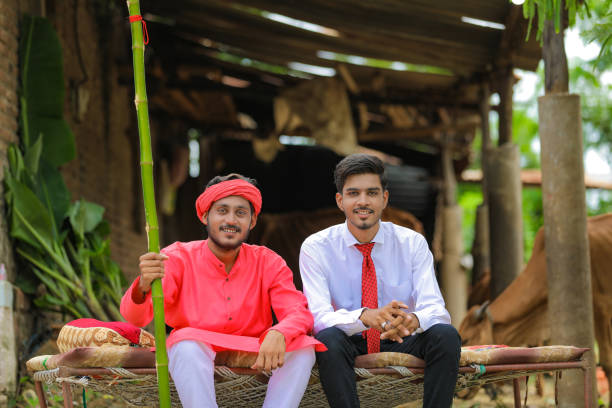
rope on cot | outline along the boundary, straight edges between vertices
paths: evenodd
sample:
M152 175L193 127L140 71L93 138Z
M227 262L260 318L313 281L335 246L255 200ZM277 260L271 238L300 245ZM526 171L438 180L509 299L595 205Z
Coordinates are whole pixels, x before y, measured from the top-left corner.
M389 366L387 367L393 369L396 371L404 377L412 376L414 375L412 371L410 371L407 367L403 366Z
M143 32L143 37L144 35L143 41L146 46L149 42L149 38L148 33L146 26L146 22L142 17L141 15L130 15L129 18L130 23L137 22L139 21L142 22Z
M472 364L471 367L475 368L476 371L474 375L474 379L478 379L483 375L486 373L486 368L484 365L480 364Z

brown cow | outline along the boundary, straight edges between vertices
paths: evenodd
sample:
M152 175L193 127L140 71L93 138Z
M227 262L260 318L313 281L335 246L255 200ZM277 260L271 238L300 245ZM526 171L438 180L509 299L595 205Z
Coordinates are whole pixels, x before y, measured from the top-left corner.
M459 331L465 344L503 344L515 346L539 345L550 339L550 333L547 316L547 300L546 257L544 243L544 233L541 227L536 236L532 256L523 272L492 302L483 306L473 306L460 325ZM606 373L609 383L612 383L612 214L606 214L588 218L587 225L590 249L595 335L599 348L599 363Z

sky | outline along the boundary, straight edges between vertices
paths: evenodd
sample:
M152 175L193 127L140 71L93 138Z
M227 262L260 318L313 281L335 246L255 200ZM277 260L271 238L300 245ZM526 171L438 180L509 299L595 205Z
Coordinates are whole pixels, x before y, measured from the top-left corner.
M565 38L565 46L568 59L579 58L586 61L596 58L601 48L596 43L585 44L580 37L577 29L575 27L566 31ZM612 169L603 156L593 149L587 149L585 153L585 172L590 176L603 179L612 180ZM533 72L517 70L517 74L522 78L514 88L514 100L518 102L524 102L530 100L533 96L536 89L536 84L539 80L538 75ZM612 71L606 71L600 77L602 85L612 85ZM532 147L539 152L539 140L536 140Z

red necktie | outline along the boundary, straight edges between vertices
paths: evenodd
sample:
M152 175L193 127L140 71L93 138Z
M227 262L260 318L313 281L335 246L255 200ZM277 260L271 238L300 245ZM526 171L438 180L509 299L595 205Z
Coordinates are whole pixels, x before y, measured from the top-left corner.
M374 309L378 308L377 289L376 271L371 257L371 253L374 243L369 243L365 244L356 244L356 248L363 254L362 273L362 307L365 307ZM375 329L370 329L364 332L367 342L368 354L380 352L380 332Z

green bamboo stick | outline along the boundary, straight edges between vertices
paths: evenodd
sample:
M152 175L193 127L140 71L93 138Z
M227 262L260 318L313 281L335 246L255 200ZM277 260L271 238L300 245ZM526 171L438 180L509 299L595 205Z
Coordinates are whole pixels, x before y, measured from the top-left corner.
M145 77L143 30L141 21L131 22L135 93L135 102L137 113L140 143L140 156L141 172L149 252L160 252L159 231L156 210L153 179L153 164ZM167 408L171 407L169 387L168 360L166 350L166 341L163 292L160 280L155 280L152 284L152 297L154 314L157 378L158 382L159 402L161 408ZM139 0L128 0L127 4L130 16L136 16L141 14Z

